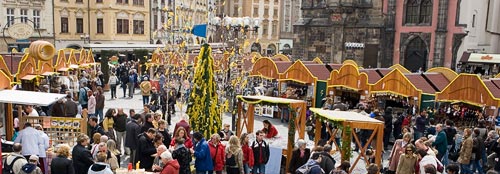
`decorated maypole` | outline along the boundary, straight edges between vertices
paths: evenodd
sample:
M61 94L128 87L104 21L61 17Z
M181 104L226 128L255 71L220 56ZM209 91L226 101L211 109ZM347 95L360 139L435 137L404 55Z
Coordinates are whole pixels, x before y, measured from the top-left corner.
M218 96L216 88L216 83L214 75L214 61L211 48L208 44L204 44L201 48L198 58L198 62L196 66L192 90L189 98L187 112L190 124L193 130L202 133L207 138L221 130L222 121L218 104Z

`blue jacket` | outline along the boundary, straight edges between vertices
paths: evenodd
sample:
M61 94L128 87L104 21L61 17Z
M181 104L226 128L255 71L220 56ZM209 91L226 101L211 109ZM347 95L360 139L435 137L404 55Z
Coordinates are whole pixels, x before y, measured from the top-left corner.
M213 169L213 164L208 143L206 142L204 138L202 138L196 145L194 148L195 164L196 171L204 172L205 171L212 171Z

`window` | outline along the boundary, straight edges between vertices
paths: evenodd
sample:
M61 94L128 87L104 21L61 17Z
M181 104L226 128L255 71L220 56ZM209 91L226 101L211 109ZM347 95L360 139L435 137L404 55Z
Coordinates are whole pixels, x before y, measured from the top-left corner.
M76 0L76 3L83 3L83 0Z
M133 5L144 6L144 0L133 0Z
M431 22L432 12L432 0L424 0L421 5L420 14L420 23L429 23Z
M20 14L21 22L23 23L27 23L28 21L28 9L22 9L20 10Z
M83 24L83 18L76 18L76 33L83 33L83 27L84 29Z
M134 32L132 33L137 34L144 34L144 21L142 20L133 20L133 26Z
M278 17L278 10L276 7L273 11L273 15L274 17Z
M115 2L122 4L128 4L128 0L118 0Z
M408 1L405 8L405 24L429 24L430 26L432 14L432 9L433 1L431 0L408 0Z
M158 29L159 28L158 25L158 17L157 13L154 13L153 18L153 29Z
M34 27L35 29L39 29L40 27L41 18L40 14L40 10L33 10L33 19Z
M127 19L117 19L117 33L120 34L128 34L129 32L129 20Z
M419 1L417 0L409 0L407 5L406 8L406 23L414 23L412 24L418 23L419 7Z
M273 21L272 28L272 34L270 35L277 35L277 21L275 21L274 23Z
M97 19L97 33L103 33L103 27L104 25L103 20L104 19L101 18Z
M14 22L15 16L14 17L15 9L13 8L7 8L7 22L8 20L7 26L9 26L13 25L15 21Z
M265 17L269 16L269 9L267 8L266 9L265 7L264 14Z
M61 33L68 33L68 18L66 17L61 17Z
M239 8L238 7L234 7L233 10L233 16L238 16L239 14L239 9L238 11Z
M254 17L257 17L259 12L257 7L254 7L253 14Z
M96 0L96 3L103 3L103 0Z
M267 23L263 25L263 35L267 35L268 33L268 24Z

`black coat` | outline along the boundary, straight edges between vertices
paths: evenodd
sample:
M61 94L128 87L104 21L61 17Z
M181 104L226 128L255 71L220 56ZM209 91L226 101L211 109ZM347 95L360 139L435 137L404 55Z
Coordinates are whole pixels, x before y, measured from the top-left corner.
M158 129L158 133L160 133L163 137L163 144L168 148L169 148L172 138L170 134L169 134L167 129L163 130L165 131L159 131Z
M146 134L143 134L139 135L139 138L137 146L136 159L141 162L140 163L140 168L142 168L148 170L148 171L152 169L152 167L154 159L154 157L150 156L156 153L157 153L156 149L154 145L153 140L148 138Z
M76 174L86 174L90 166L94 163L92 157L92 155L89 150L88 150L83 146L79 144L77 144L73 149L72 153L73 165L74 169Z
M66 157L60 156L58 156L51 160L51 172L54 173L69 174L73 174L75 173L72 161Z
M106 133L105 133L103 128L97 124L96 127L91 127L90 125L91 131L89 137L90 137L94 137L92 136L96 133L100 133L102 135L106 135ZM92 143L93 143L93 139L91 138L90 141Z
M150 127L151 128L154 128L154 126L151 122L147 122L147 120L143 125L141 129L141 133L144 133L148 131Z
M289 165L288 172L293 173L295 173L296 169L300 167L305 164L308 160L310 156L310 149L306 148L304 152L304 156L302 157L300 157L300 149L297 149L293 150L290 163Z
M331 155L326 152L321 152L322 159L320 165L320 166L326 174L327 173L331 173L329 172L335 169L335 165L336 161L333 159Z
M173 151L172 154L173 159L175 159L179 162L180 166L179 174L191 174L190 169L189 167L192 160L192 158L191 154L187 148L185 147L181 147L183 148L178 148Z
M258 145L260 144L255 141L253 142L251 147L253 151L254 157L254 165L265 164L268 162L270 154L269 147L268 143L263 140L262 145ZM260 159L262 159L262 162L260 162ZM259 155L262 154L262 157Z
M137 149L138 137L141 132L141 127L137 122L136 120L132 120L128 122L126 126L126 132L125 147L129 147L131 150L135 150Z

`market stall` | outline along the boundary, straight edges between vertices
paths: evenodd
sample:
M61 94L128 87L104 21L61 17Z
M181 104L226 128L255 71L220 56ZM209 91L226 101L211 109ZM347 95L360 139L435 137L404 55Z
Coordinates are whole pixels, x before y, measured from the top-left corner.
M341 152L342 159L351 159L351 148L351 138L353 137L357 146L360 147L360 152L352 165L351 165L349 173L352 173L362 156L366 166L370 163L365 153L369 145L374 141L376 145L373 147L375 152L375 164L382 168L383 135L384 129L384 124L383 122L358 113L357 112L341 111L325 110L318 108L309 108L316 115L316 119L315 130L321 130L322 122L325 121L332 123L330 124L339 125L342 129L342 144L346 143L350 144L346 146L342 145ZM364 146L360 143L360 139L354 130L355 129L362 129L371 130L372 132L369 138ZM321 131L315 131L315 141L320 141ZM338 130L337 128L334 133Z
M307 102L308 107L315 107L315 94L316 90L315 87L317 83L318 78L314 76L300 60L292 64L281 76L279 80L280 84L280 95L286 98L303 100Z
M445 111L449 117L453 117L457 119L466 119L467 122L474 122L478 119L476 117L483 113L483 108L485 113L493 115L498 107L500 99L495 97L492 93L478 75L474 74L461 74L456 78L441 92L436 92L436 101L446 104L440 107L446 107ZM472 114L466 114L468 113L474 113Z
M266 57L264 57L259 59L255 62L253 67L250 73L250 82L249 89L253 89L257 90L250 93L257 95L263 95L277 97L279 96L279 87L278 85L279 73L278 69L274 61Z
M330 77L328 80L328 86L327 90L329 95L336 96L334 97L339 98L343 101L348 101L354 104L358 103L362 100L368 99L367 98L369 88L368 83L368 75L362 71L360 74L357 64L348 63L344 63L342 67L338 70L334 70L330 73Z
M25 54L21 60L19 64L17 72L15 76L15 79L17 83L21 85L23 89L31 91L35 90L37 85L37 67L36 60L28 54Z
M287 143L286 147L278 147L283 149L283 153L288 157L291 157L293 147L296 139L294 134L298 133L298 138L304 139L305 133L306 111L306 102L301 100L297 100L264 96L238 96L237 123L237 128L236 132L237 136L240 136L242 132L253 133L254 131L254 113L255 105L260 104L271 104L286 105L292 112L288 126ZM287 169L291 159L291 158L287 158L286 165Z
M385 108L390 106L394 108L406 109L410 109L414 107L418 108L421 98L422 90L417 88L400 70L396 68L382 78L377 82L370 86L370 96L373 101L373 105L382 110L385 110Z

